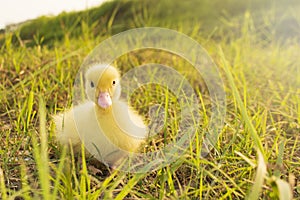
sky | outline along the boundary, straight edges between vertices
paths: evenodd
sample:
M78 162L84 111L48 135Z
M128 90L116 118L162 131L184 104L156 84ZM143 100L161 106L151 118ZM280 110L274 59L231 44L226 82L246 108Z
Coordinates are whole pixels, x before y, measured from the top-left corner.
M106 0L0 0L0 29L5 27L7 25L14 23L18 23L44 15L56 15L64 11L68 11L81 10L95 6L100 4Z

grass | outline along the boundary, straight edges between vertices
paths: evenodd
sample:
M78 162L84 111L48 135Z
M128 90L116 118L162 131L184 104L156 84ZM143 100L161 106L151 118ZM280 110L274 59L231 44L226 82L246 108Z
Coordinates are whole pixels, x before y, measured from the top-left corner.
M222 8L219 1L212 3L205 1L198 5L193 1L187 1L177 6L169 0L159 1L121 1L109 2L101 7L78 13L64 13L57 17L42 17L26 24L14 32L1 33L0 67L0 199L95 199L99 197L105 199L246 199L287 199L290 194L295 199L300 199L300 144L299 55L299 37L300 17L297 11L300 5L295 1L291 1L282 9L279 2L260 3L248 1L244 4L229 0ZM84 156L79 157L59 146L55 140L54 129L50 116L66 109L72 104L72 89L77 71L86 56L97 44L116 33L133 27L160 26L175 29L188 35L201 44L208 52L216 63L225 86L227 110L224 126L212 151L205 157L201 159L202 141L210 121L212 103L204 80L199 77L187 61L172 53L150 49L133 51L118 58L115 62L123 74L136 66L151 63L158 63L171 66L185 76L196 92L199 103L199 113L201 117L195 138L191 143L185 155L171 164L152 172L136 174L110 170ZM150 140L146 147L149 151L161 147L175 138L180 118L180 110L174 94L159 85L146 85L137 90L130 96L130 104L150 122L149 107L159 104L163 109L165 126L159 131L158 135ZM54 31L49 30L50 24Z

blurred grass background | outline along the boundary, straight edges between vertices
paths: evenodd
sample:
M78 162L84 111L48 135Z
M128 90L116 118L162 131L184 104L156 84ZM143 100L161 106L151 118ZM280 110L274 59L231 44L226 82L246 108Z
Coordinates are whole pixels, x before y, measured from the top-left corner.
M32 46L42 41L42 45L53 46L55 42L59 42L67 38L77 38L87 34L84 26L88 26L89 33L95 36L102 36L108 34L115 34L132 28L148 26L157 26L178 29L187 34L193 32L196 26L198 26L202 34L211 34L216 28L236 34L240 31L238 27L242 21L246 11L252 14L254 24L262 33L261 38L265 39L271 36L275 36L279 38L299 35L299 25L290 10L292 7L295 13L298 6L298 2L294 0L280 1L273 1L269 0L263 1L255 0L237 1L239 0L213 1L203 0L201 1L189 0L182 2L169 0L137 1L112 1L103 3L100 7L96 7L85 11L67 13L63 13L56 17L41 17L23 24L14 37L13 42L17 44L19 40L23 41L27 46ZM273 19L266 24L263 20L271 20L264 17L273 14ZM4 41L4 36L2 33L1 45ZM217 37L214 32L213 36Z

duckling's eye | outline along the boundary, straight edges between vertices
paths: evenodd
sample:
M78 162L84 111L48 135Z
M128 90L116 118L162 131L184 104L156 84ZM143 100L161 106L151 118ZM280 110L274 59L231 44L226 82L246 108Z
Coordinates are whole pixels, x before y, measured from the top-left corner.
M116 83L115 79L112 83L113 87Z
M93 89L94 86L94 82L92 81L91 80L90 84Z

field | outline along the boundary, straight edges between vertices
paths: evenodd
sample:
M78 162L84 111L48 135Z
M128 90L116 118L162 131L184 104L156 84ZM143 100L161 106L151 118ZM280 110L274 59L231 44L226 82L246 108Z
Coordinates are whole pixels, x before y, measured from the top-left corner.
M300 199L300 27L300 3L296 1L240 1L236 0L216 1L201 1L191 0L179 2L170 0L134 1L110 1L99 7L80 12L63 13L55 17L43 17L24 23L17 28L0 32L0 199L246 199ZM139 49L120 56L113 62L123 74L139 66L151 63L159 63L173 68L185 77L194 90L198 102L200 119L194 127L196 135L189 145L184 155L165 166L153 171L142 173L130 173L119 170L112 170L84 156L75 155L59 145L55 139L54 125L50 116L71 107L74 96L72 92L77 72L87 55L100 43L122 31L142 27L161 27L171 29L187 35L203 47L216 65L223 83L226 96L226 114L215 144L206 156L201 156L202 144L213 116L213 100L208 89L207 80L195 71L191 63L176 54L159 49ZM150 122L149 109L152 105L161 105L164 111L164 124L158 135L147 143L145 148L150 151L164 146L176 137L180 118L176 115L181 111L178 107L176 96L165 88L153 84L144 86L132 93L128 101L145 118L146 122Z

